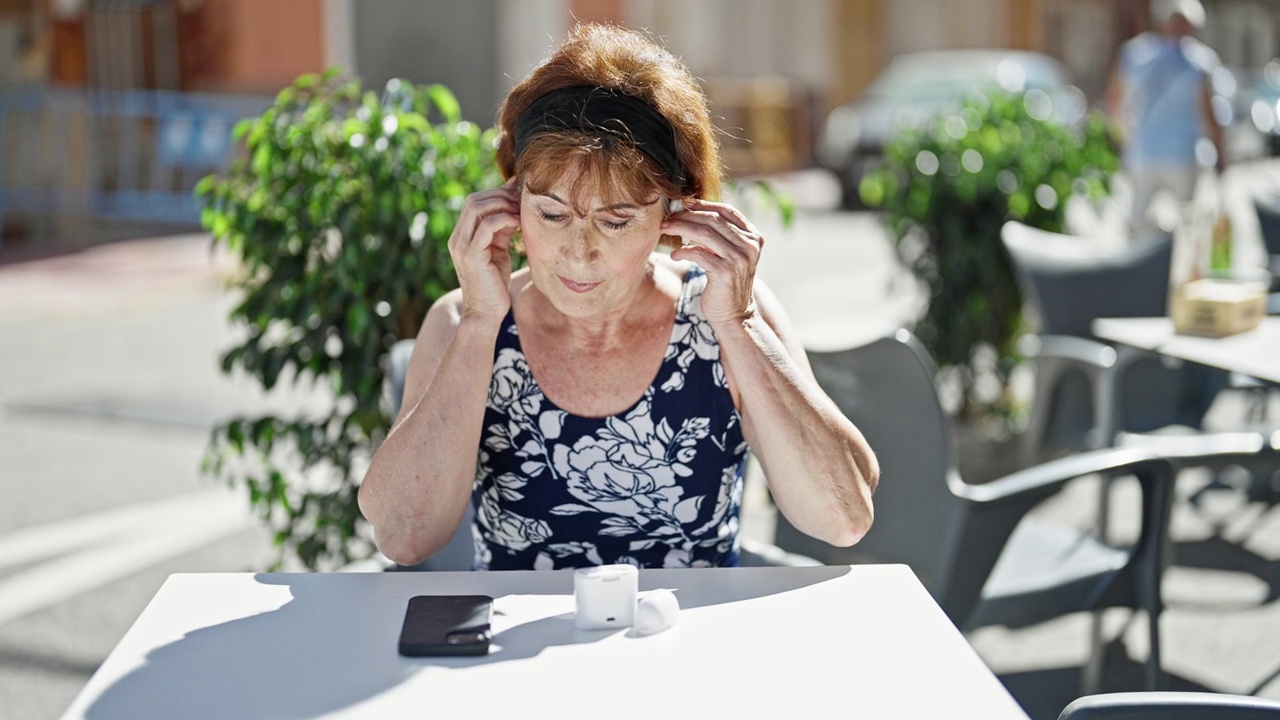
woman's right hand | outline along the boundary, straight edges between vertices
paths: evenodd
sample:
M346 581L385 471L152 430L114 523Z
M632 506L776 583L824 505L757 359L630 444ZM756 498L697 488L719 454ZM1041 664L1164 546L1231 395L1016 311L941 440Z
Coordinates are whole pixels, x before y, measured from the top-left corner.
M468 196L448 243L448 247L456 270L463 297L463 316L483 317L501 322L510 308L509 284L512 271L512 264L509 252L511 240L520 223L519 196L512 179L501 187L474 193Z

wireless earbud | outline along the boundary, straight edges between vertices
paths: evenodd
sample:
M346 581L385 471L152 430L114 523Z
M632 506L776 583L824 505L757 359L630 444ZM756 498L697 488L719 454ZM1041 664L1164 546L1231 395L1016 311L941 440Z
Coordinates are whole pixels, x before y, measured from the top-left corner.
M678 601L674 594L670 590L660 589L649 593L639 600L635 614L635 629L638 634L643 635L654 634L668 629L677 623L680 609Z

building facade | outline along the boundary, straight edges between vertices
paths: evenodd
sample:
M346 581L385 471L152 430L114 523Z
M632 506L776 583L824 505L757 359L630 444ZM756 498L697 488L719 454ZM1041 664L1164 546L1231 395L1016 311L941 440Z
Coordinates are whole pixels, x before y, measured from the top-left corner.
M684 60L705 84L726 130L725 143L729 155L750 145L752 157L738 158L740 168L776 167L786 147L787 165L806 162L816 120L832 107L856 97L894 55L921 50L969 47L1006 47L1043 51L1063 61L1090 98L1101 98L1119 43L1145 28L1149 0L465 0L0 0L0 89L30 83L103 88L164 88L197 91L273 93L299 74L337 65L359 75L374 89L393 77L447 84L458 96L467 118L490 123L501 95L533 67L576 20L615 22L648 29ZM1259 68L1279 52L1280 3L1270 0L1205 0L1209 20L1203 36L1232 67Z

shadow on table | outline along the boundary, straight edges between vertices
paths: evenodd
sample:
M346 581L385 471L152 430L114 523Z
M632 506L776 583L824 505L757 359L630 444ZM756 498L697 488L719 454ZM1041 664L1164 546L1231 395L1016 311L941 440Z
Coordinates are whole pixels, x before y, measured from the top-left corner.
M745 601L796 590L840 577L850 572L849 566L816 566L792 568L742 568L711 570L724 576L709 584L714 590L701 592L665 585L674 591L683 611L700 607ZM502 662L533 657L550 647L596 642L615 634L624 633L629 640L644 642L650 638L631 631L620 630L604 631L584 631L576 629L573 622L573 613L569 612L513 626L495 635L494 640L497 650L482 658L414 658L415 663L436 665L464 666ZM640 594L665 586L661 579L647 579L642 577Z
M1063 667L1058 668L1003 674L997 677L1032 720L1056 720L1063 708L1082 694L1080 687L1082 667ZM1144 685L1144 663L1129 659L1121 642L1113 642L1106 647L1101 693L1142 691ZM1165 671L1163 690L1193 692L1213 692L1215 690Z
M265 584L287 585L293 598L277 609L202 628L147 653L146 662L104 690L85 712L85 718L302 718L319 716L357 703L403 682L415 669L398 661L393 642L387 652L371 647L371 625L358 607L334 607L341 601L320 592L321 584L305 581L306 575L259 575L254 579Z
M104 690L84 713L91 720L141 717L271 719L309 718L341 710L387 691L429 668L459 668L534 657L549 647L597 642L618 632L587 632L574 629L571 612L516 625L495 636L496 651L482 658L402 658L396 650L404 606L397 603L393 618L347 599L360 594L325 592L327 584L313 574L258 574L256 582L287 586L293 598L277 609L199 629L147 653L146 662ZM749 580L757 569L726 573L724 583L712 583L713 591L678 596L685 608L740 601L796 590L847 574L849 567L787 568L768 575L768 581L753 585ZM510 594L559 595L563 591L518 589ZM341 582L370 582L354 574L329 576ZM423 587L413 594L433 592L430 576L423 576ZM652 638L629 636L628 641L644 642Z

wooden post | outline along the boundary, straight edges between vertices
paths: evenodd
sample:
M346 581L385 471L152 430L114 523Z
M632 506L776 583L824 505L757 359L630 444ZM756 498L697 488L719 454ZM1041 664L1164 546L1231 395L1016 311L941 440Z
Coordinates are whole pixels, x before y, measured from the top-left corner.
M852 99L865 89L889 60L885 55L884 39L886 32L882 0L835 0L836 21L830 31L837 35L833 45L837 71L831 95L826 100L831 108Z

